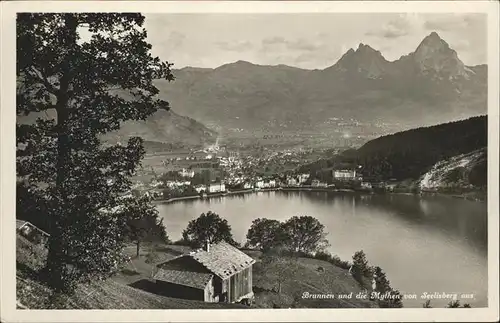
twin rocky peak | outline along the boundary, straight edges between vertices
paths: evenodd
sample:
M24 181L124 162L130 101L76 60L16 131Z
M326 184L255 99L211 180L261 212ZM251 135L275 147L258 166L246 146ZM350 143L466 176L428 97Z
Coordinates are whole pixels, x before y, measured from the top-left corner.
M386 76L402 76L407 73L428 75L433 74L440 77L445 77L451 80L462 77L467 79L473 71L464 65L464 64L458 57L456 51L451 48L435 31L424 38L415 51L392 62L386 60L380 52L367 45L361 43L356 51L351 48L341 57L337 63L328 69L347 73L358 72L370 78L380 78Z

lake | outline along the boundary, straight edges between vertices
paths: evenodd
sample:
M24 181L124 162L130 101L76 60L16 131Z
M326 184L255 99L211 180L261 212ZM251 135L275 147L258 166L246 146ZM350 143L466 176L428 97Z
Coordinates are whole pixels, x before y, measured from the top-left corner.
M418 299L404 301L405 307L421 307L425 300L420 298L423 293L449 293L464 294L473 294L473 299L461 299L461 303L470 303L472 307L487 307L487 204L448 197L423 197L411 195L361 195L346 193L322 192L285 192L279 191L237 195L207 199L189 200L157 205L171 240L178 240L189 221L208 211L213 211L229 221L235 240L244 243L246 239L246 234L253 220L260 217L283 221L293 216L309 215L318 219L325 227L330 245L328 251L348 261L357 250L364 250L370 265L380 266L386 273L392 287L404 294L415 294ZM431 299L433 307L444 307L450 299Z

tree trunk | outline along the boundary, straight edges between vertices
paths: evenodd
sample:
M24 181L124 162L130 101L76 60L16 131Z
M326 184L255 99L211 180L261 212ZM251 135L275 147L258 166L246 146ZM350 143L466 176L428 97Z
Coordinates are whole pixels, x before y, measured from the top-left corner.
M140 240L137 240L136 245L136 258L139 258L140 254Z
M77 21L75 16L71 14L65 14L65 24L68 35L66 39L67 43L63 44L69 51L62 63L62 75L60 79L60 86L57 96L56 110L57 116L57 127L56 125L57 139L56 180L55 187L56 199L52 211L51 235L49 239L49 249L47 259L47 275L48 282L54 290L61 291L66 289L65 278L67 250L65 247L65 238L63 234L67 226L70 222L68 211L67 190L65 186L67 179L67 170L69 165L70 147L68 129L67 123L69 118L68 104L69 100L69 94L68 92L71 79L70 62L73 55L73 50L76 44L76 35Z

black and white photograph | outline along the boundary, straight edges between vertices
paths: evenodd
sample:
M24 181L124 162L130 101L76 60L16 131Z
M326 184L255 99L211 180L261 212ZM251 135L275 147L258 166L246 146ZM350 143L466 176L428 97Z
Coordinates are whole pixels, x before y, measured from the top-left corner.
M258 3L231 1L226 6L212 2L58 2L33 1L34 9L26 4L3 3L2 32L12 43L2 42L2 79L12 84L2 88L2 132L11 134L2 138L2 282L11 281L8 322L28 322L28 313L34 313L30 320L45 320L54 310L62 321L85 320L85 310L139 310L120 314L123 319L149 321L185 321L179 313L196 313L196 321L215 320L249 321L287 320L338 320L336 314L360 313L358 321L381 312L405 319L438 320L433 312L456 319L498 320L498 38L498 3L476 1L454 7L450 2L423 3L420 11L416 3L376 1L349 4L266 1ZM141 310L166 310L158 312L148 318ZM399 315L410 308L416 315Z

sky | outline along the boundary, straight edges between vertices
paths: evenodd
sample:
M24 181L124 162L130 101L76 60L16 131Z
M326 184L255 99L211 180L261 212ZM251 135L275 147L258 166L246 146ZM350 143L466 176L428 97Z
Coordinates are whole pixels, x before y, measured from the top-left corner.
M322 69L332 65L350 48L356 49L360 43L367 44L380 51L387 60L392 61L415 50L424 37L435 30L458 54L459 58L468 66L487 63L486 15L482 14L447 13L443 14L351 13L311 13L277 14L273 13L247 14L238 13L204 14L162 14L146 14L145 27L148 33L148 40L153 46L152 51L154 55L174 64L174 69L188 66L212 68L240 60L244 60L261 65L274 65L283 64L308 69Z

